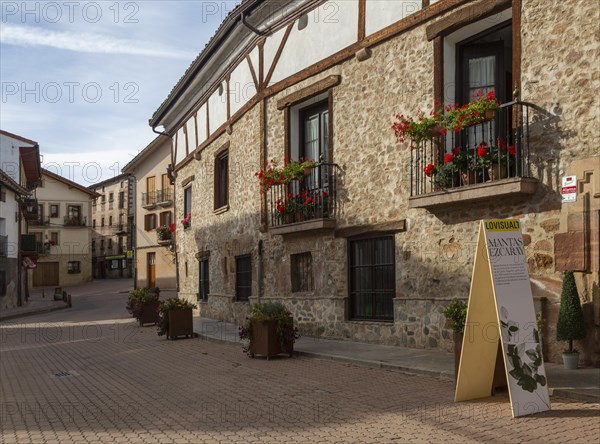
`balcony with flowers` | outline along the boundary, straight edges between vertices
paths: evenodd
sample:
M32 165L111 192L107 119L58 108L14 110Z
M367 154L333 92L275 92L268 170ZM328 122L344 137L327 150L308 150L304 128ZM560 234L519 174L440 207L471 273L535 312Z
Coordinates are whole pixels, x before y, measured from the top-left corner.
M392 129L400 142L408 142L410 152L410 191L409 206L413 208L433 208L445 206L458 202L472 202L500 197L524 197L535 193L538 182L532 175L530 145L531 104L517 100L501 105L495 98L493 91L479 92L472 102L461 107L451 105L434 111L428 116L418 115L416 119L397 114Z
M296 161L285 158L282 167L277 167L273 159L262 171L256 173L262 192L267 195L268 212L270 231L274 234L290 234L300 232L335 228L337 212L339 207L338 196L339 167L335 164L305 160Z

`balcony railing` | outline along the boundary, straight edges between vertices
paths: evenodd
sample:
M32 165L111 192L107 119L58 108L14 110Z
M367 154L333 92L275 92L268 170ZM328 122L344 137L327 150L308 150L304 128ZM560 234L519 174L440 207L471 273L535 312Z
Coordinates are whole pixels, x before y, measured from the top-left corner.
M159 204L163 206L169 205L171 204L173 200L172 195L172 190L170 189L162 189L164 190L160 190L156 191L156 202Z
M150 191L152 192L142 193L142 207L146 207L150 208L155 206L157 202L157 195L156 191Z
M127 233L128 229L128 225L124 223L122 224L116 224L112 226L115 232L115 234L123 233Z
M86 217L73 217L65 216L64 219L64 226L67 227L84 227L88 224L87 223Z
M338 185L340 173L340 169L337 164L318 163L303 180L295 180L287 184L273 186L269 191L270 226L276 227L315 220L329 219L335 220L339 208L338 195Z
M3 235L1 236L0 237L0 257L6 257L8 254L8 237L7 235Z
M45 218L42 218L38 216L36 219L32 219L28 220L28 224L34 226L42 226L49 225L50 223L50 219L49 217Z
M530 127L533 114L533 105L525 102L514 101L501 105L499 112L494 113L493 119L455 132L448 131L445 135L433 136L428 140L414 147L410 155L410 193L413 197L441 191L469 187L474 185L492 182L510 178L531 178ZM436 170L432 170L432 166L444 166L446 157L450 155L449 159L458 155L463 159L462 166L448 169L436 175Z

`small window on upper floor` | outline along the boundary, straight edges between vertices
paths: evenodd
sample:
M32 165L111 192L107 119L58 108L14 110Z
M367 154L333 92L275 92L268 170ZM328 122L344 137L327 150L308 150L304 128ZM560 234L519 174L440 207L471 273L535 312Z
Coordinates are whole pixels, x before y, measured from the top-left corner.
M228 180L228 149L218 154L215 158L214 190L214 209L217 210L227 206L228 204L228 189L229 185Z

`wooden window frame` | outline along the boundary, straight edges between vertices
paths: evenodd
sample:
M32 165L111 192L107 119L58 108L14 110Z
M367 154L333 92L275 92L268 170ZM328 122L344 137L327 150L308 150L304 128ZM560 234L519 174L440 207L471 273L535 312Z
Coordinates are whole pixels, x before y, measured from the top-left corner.
M236 288L235 297L237 302L247 302L252 295L252 258L250 254L246 254L248 255L235 256L236 268L236 283L235 281ZM245 274L249 274L250 278L250 286L240 286L240 278L242 273ZM240 271L240 261L249 261L249 271ZM241 294L241 289L248 289L248 294Z
M188 214L191 214L192 210L192 185L188 185L190 186L185 187L183 191L184 200L183 207L183 219L187 218ZM188 229L191 225L191 220L188 222L183 224L184 229Z
M218 151L215 156L214 165L214 211L221 211L228 209L229 203L229 151L228 147ZM226 165L223 167L223 162Z
M393 300L396 296L396 290L395 286L396 278L396 242L394 234L390 233L379 233L376 235L366 235L348 239L348 257L347 261L348 267L348 303L349 309L348 314L351 321L369 322L394 323L394 315ZM381 267L382 265L391 266L393 271L393 276L392 280L393 284L392 309L391 317L358 317L354 316L354 311L352 297L352 288L353 270L359 267L369 267L373 273L377 266ZM374 242L379 239L391 239L393 255L391 264L378 264L352 265L352 243L358 241L370 241Z
M314 292L314 281L313 260L311 252L302 252L304 253L290 254L290 269L291 289L292 293L305 292ZM303 265L309 269L307 270L299 270Z
M77 274L81 273L81 262L79 261L68 261L67 266L67 270L68 274Z
M205 256L199 259L199 284L198 301L207 302L210 290L210 269L209 256Z
M144 217L144 230L148 232L151 231L155 230L157 228L156 223L156 214L154 213L149 213L151 214L146 214ZM154 221L151 224L150 221Z
M50 204L49 213L49 217L52 218L59 218L60 216L60 204ZM56 209L56 212L53 212L53 207L57 208Z

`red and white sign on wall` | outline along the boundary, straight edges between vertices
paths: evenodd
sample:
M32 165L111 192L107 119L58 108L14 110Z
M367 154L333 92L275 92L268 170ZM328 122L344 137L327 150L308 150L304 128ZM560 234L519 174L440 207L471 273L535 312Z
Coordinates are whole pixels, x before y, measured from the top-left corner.
M562 187L561 191L562 199L562 203L571 202L575 202L577 197L576 176L567 176L562 178Z

